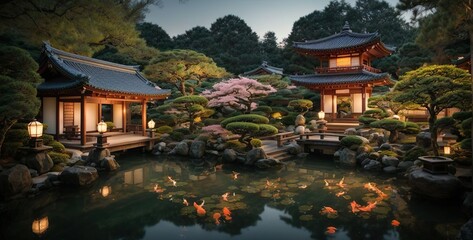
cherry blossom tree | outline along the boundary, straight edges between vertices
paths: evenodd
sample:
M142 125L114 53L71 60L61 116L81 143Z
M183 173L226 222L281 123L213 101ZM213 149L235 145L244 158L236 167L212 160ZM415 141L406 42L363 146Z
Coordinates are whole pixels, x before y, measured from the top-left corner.
M214 85L213 89L202 92L202 95L209 100L208 107L223 107L227 106L248 113L257 107L256 100L266 96L269 94L278 91L270 85L265 85L253 79L243 77L241 78L235 78L220 82Z

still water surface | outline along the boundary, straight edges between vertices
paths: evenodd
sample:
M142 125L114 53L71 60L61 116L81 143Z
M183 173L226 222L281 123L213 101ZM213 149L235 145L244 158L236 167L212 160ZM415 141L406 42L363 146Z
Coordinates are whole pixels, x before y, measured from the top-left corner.
M460 226L467 220L461 213L459 202L433 202L411 196L404 180L346 169L340 169L329 160L314 156L292 162L277 170L262 171L229 164L215 167L215 162L208 160L202 163L193 163L189 160L168 156L157 157L129 151L117 157L121 167L119 172L102 175L97 183L85 189L55 189L34 198L8 202L7 211L0 216L0 239L198 239L401 239L454 239ZM35 219L43 219L42 225L41 234L32 233L32 224ZM205 215L199 215L194 204L201 205L204 200ZM393 226L392 220L400 221L400 226ZM232 213L224 212L224 208Z

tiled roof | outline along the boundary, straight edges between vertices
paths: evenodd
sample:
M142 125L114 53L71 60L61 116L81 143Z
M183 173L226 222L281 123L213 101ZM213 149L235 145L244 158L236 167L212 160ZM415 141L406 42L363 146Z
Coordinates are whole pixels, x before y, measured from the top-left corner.
M380 39L380 35L376 32L372 33L356 33L352 32L347 23L346 23L341 32L321 39L314 40L302 42L294 42L293 46L297 49L307 50L322 51L336 50L340 49L351 48L361 46L378 41Z
M364 70L354 73L327 74L317 74L297 75L293 75L289 76L290 80L297 85L336 85L347 84L366 83L370 83L382 80L390 81L387 73L374 73Z
M140 74L137 66L130 66L118 64L69 53L51 47L49 44L45 43L43 53L50 61L54 68L71 79L65 79L47 80L38 86L39 91L44 90L67 89L79 86L89 86L95 89L125 94L142 95L170 95L169 90L160 89L153 83L149 81Z
M266 61L263 61L263 63L261 65L254 69L243 73L244 76L259 75L261 71L262 72L266 72L270 74L274 74L283 75L283 68L279 68L268 65Z

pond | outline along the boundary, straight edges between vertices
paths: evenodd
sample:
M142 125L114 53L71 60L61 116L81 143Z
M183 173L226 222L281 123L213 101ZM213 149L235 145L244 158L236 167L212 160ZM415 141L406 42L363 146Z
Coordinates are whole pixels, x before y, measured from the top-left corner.
M411 195L405 181L391 176L375 175L351 169L340 169L329 159L313 156L291 162L279 169L262 171L231 164L217 165L211 160L198 163L172 156L157 157L135 152L127 152L116 157L122 167L119 172L102 175L94 185L84 189L74 189L58 188L45 192L34 198L11 201L4 206L7 211L2 213L0 224L0 239L263 239L454 239L460 227L467 219L462 215L460 202L432 202Z

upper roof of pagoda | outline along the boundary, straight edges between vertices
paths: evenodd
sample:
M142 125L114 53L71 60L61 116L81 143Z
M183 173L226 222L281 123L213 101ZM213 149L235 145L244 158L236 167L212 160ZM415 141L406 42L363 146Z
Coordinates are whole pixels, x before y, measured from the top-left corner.
M141 75L137 66L133 66L123 65L83 56L59 50L54 48L49 43L44 43L43 50L40 60L40 67L38 71L46 80L37 87L39 93L69 92L73 96L78 90L82 91L86 89L91 92L98 92L108 94L125 95L159 99L170 95L170 90L161 89Z
M393 50L385 46L380 39L380 34L376 32L372 33L356 33L351 30L348 22L345 22L342 31L336 34L324 38L302 42L294 42L293 47L299 52L319 56L324 55L357 53L368 52L378 58L390 55L393 51Z
M243 73L242 75L245 76L252 76L259 75L272 74L283 75L283 68L278 68L273 66L267 65L269 64L265 61L263 61L261 65L254 69Z

